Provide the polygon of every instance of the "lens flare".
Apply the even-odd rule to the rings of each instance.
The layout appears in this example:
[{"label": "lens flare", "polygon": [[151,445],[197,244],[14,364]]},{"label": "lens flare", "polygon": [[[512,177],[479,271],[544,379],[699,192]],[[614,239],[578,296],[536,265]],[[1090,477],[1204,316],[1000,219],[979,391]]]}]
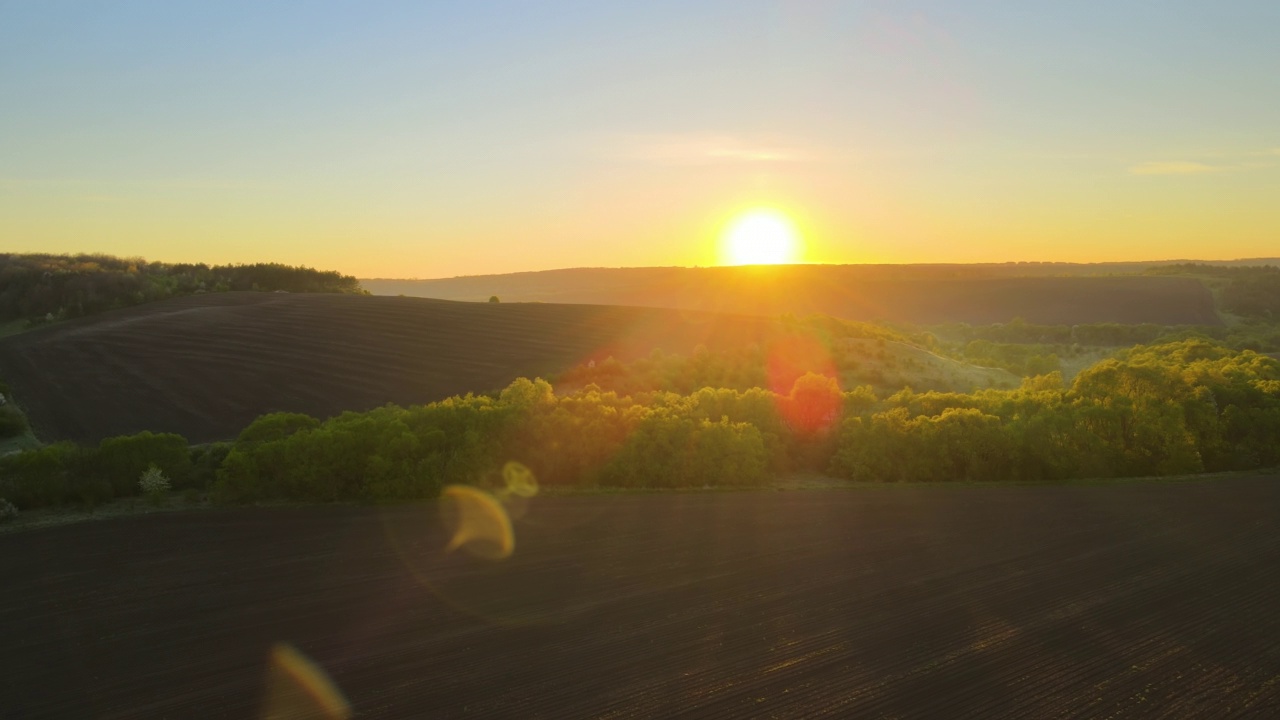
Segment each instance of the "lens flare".
[{"label": "lens flare", "polygon": [[319,666],[295,647],[287,643],[278,643],[272,649],[269,657],[266,696],[261,716],[262,720],[345,720],[352,716],[350,705],[335,684]]},{"label": "lens flare", "polygon": [[505,487],[502,493],[506,495],[512,495],[523,498],[529,498],[535,496],[538,492],[538,482],[530,469],[522,464],[514,461],[509,461],[504,466],[502,473]]},{"label": "lens flare", "polygon": [[444,489],[440,504],[443,522],[451,531],[451,539],[445,550],[451,552],[461,548],[478,557],[491,560],[505,559],[514,552],[515,540],[510,518],[499,500],[489,493],[474,487],[461,485],[451,485]]},{"label": "lens flare", "polygon": [[807,435],[825,433],[833,427],[839,417],[843,401],[839,385],[837,367],[830,351],[818,338],[805,334],[799,334],[780,339],[769,348],[767,364],[770,388],[775,395],[779,413],[794,430]]}]

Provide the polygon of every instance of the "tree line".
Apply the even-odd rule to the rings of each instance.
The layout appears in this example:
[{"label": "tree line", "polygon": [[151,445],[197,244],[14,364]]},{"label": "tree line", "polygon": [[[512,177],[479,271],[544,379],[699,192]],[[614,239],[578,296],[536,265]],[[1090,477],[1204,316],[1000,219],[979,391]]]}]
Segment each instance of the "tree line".
[{"label": "tree line", "polygon": [[1034,481],[1177,474],[1270,467],[1280,463],[1280,361],[1251,351],[1235,351],[1202,339],[1135,348],[1092,366],[1066,387],[1058,373],[1028,378],[1019,389],[953,393],[901,391],[880,399],[866,386],[843,391],[832,377],[811,372],[797,377],[788,391],[704,387],[686,394],[661,390],[622,394],[592,385],[558,395],[547,381],[519,379],[498,394],[464,396],[407,408],[391,405],[323,420],[291,413],[268,414],[251,423],[234,441],[190,448],[180,436],[149,434],[109,439],[92,448],[61,444],[0,458],[0,494],[23,508],[103,501],[138,493],[138,475],[155,463],[179,490],[201,492],[228,503],[281,499],[316,501],[392,501],[433,497],[447,484],[483,485],[496,479],[506,461],[516,460],[531,469],[542,484],[575,487],[676,487],[757,485],[787,473],[820,472],[862,482]]},{"label": "tree line", "polygon": [[269,263],[221,265],[149,262],[140,258],[122,258],[105,255],[0,254],[0,321],[25,319],[34,324],[49,320],[73,318],[102,311],[170,297],[206,292],[242,291],[246,290],[337,293],[364,293],[356,278],[331,271]]},{"label": "tree line", "polygon": [[0,439],[10,438],[24,434],[29,429],[25,417],[13,401],[10,389],[7,383],[0,379]]},{"label": "tree line", "polygon": [[1173,274],[1196,275],[1225,279],[1229,281],[1220,289],[1219,302],[1223,310],[1244,317],[1271,321],[1280,320],[1280,268],[1272,265],[1252,266],[1221,266],[1192,263],[1183,263],[1149,269],[1148,274]]}]

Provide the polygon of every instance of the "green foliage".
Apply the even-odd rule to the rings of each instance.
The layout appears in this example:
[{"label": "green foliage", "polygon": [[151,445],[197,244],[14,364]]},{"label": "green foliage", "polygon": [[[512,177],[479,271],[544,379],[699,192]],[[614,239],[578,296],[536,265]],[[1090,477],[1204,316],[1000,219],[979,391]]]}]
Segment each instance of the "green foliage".
[{"label": "green foliage", "polygon": [[1037,344],[1010,344],[996,343],[986,340],[973,340],[966,345],[962,354],[964,359],[968,362],[982,366],[1002,368],[1021,376],[1027,377],[1047,374],[1062,371],[1058,354],[1049,347]]},{"label": "green foliage", "polygon": [[1008,458],[1013,448],[1012,438],[1002,430],[1000,418],[973,408],[945,408],[939,415],[911,417],[906,408],[899,407],[868,419],[854,418],[846,424],[833,465],[845,476],[855,480],[887,482],[904,481],[967,481],[1012,479],[1012,470]]},{"label": "green foliage", "polygon": [[[744,391],[759,387],[786,394],[794,382],[809,371],[837,379],[842,387],[870,386],[890,393],[908,384],[925,389],[952,390],[994,386],[1015,387],[1018,378],[1003,369],[992,369],[994,362],[983,367],[939,356],[900,335],[873,338],[868,325],[841,329],[850,335],[831,335],[809,328],[764,345],[754,344],[711,351],[700,345],[689,357],[655,351],[648,356],[625,364],[611,357],[577,366],[558,377],[557,387],[582,388],[591,385],[626,396],[663,390],[687,395],[705,387],[722,388]],[[1031,361],[1032,374],[1043,374],[1059,368],[1056,356],[1044,362]],[[918,342],[936,345],[937,340],[926,334]],[[1016,369],[1021,373],[1028,364],[1024,356]]]},{"label": "green foliage", "polygon": [[16,437],[28,432],[28,425],[25,417],[22,413],[13,403],[9,402],[0,407],[0,438]]},{"label": "green foliage", "polygon": [[621,449],[601,472],[601,484],[620,487],[684,487],[708,485],[749,485],[761,483],[768,478],[766,452],[761,432],[749,423],[732,423],[726,417],[717,422],[684,418],[667,411],[653,413],[640,422]]},{"label": "green foliage", "polygon": [[232,447],[231,443],[222,442],[192,447],[190,451],[191,471],[187,478],[185,483],[175,485],[175,489],[198,492],[209,490],[215,481],[217,472],[224,462]]},{"label": "green foliage", "polygon": [[655,351],[647,357],[625,365],[612,357],[576,367],[561,375],[557,384],[573,387],[596,386],[604,390],[629,395],[664,390],[687,395],[704,387],[727,388],[741,390],[770,386],[765,352],[757,345],[714,353],[701,346],[689,357]]},{"label": "green foliage", "polygon": [[1028,379],[1019,390],[956,394],[902,392],[888,399],[885,409],[846,420],[832,471],[850,479],[883,481],[963,479],[1021,480],[1178,474],[1271,466],[1280,461],[1280,361],[1248,351],[1237,352],[1200,338],[1181,342],[1134,348],[1119,358],[1104,360],[1078,375],[1070,389],[1063,389],[1060,374]]},{"label": "green foliage", "polygon": [[438,469],[439,433],[426,433],[419,438],[403,420],[406,410],[390,407],[365,413],[346,413],[322,424],[317,423],[268,440],[238,438],[224,458],[214,490],[217,498],[227,502],[244,502],[267,499],[298,499],[316,501],[397,499],[432,496],[439,492]]},{"label": "green foliage", "polygon": [[691,396],[660,393],[635,399],[593,388],[559,398],[546,381],[519,378],[495,398],[469,395],[409,409],[390,406],[367,413],[349,413],[271,441],[237,440],[223,462],[214,493],[227,503],[277,499],[380,501],[435,496],[445,484],[485,484],[510,459],[528,466],[543,485],[616,485],[657,487],[759,483],[769,475],[771,453],[786,455],[780,436],[790,432],[777,411],[777,398],[760,389],[745,392],[705,390]]},{"label": "green foliage", "polygon": [[163,504],[171,487],[170,481],[156,465],[152,464],[140,476],[138,484],[143,495],[154,505]]},{"label": "green foliage", "polygon": [[1280,319],[1280,268],[1267,268],[1256,274],[1235,279],[1222,291],[1221,298],[1223,309],[1241,316],[1265,318],[1273,320]]},{"label": "green foliage", "polygon": [[191,470],[190,454],[185,439],[178,435],[145,433],[106,439],[96,447],[81,447],[71,443],[59,443],[0,457],[0,493],[25,508],[33,508],[77,504],[93,506],[121,497],[137,495],[140,491],[138,479],[153,464],[176,483],[186,480]]},{"label": "green foliage", "polygon": [[177,296],[205,292],[240,290],[339,293],[363,293],[356,278],[335,272],[267,263],[244,265],[167,264],[135,258],[120,258],[103,255],[0,254],[0,321],[27,318],[32,324],[81,316],[109,309]]},{"label": "green foliage", "polygon": [[320,424],[319,420],[308,415],[297,413],[278,412],[260,416],[241,432],[237,439],[237,443],[248,444],[281,440],[299,431],[316,429]]},{"label": "green foliage", "polygon": [[[937,335],[957,341],[964,347],[966,355],[975,356],[987,355],[1005,361],[998,355],[992,355],[992,346],[1007,345],[1026,345],[1041,346],[1040,352],[1076,345],[1086,346],[1119,347],[1161,341],[1177,333],[1194,333],[1218,339],[1226,338],[1225,328],[1206,326],[1168,326],[1149,323],[1136,324],[1100,323],[1069,325],[1048,325],[1029,323],[1019,317],[1009,322],[976,327],[965,323],[955,323],[936,326],[933,330]],[[969,345],[975,342],[981,343],[970,350]]]},{"label": "green foliage", "polygon": [[92,502],[110,499],[111,491],[109,487],[103,492],[96,482],[75,482],[73,472],[83,466],[81,459],[83,451],[72,443],[61,443],[10,455],[0,459],[0,493],[21,507],[28,509],[74,503],[82,501]]},{"label": "green foliage", "polygon": [[144,432],[131,436],[120,436],[103,440],[93,454],[88,473],[110,484],[116,497],[131,495],[135,490],[137,481],[141,474],[154,465],[166,476],[181,487],[187,480],[192,468],[189,448],[184,437],[174,434],[158,434]]},{"label": "green foliage", "polygon": [[[853,480],[878,482],[1019,481],[1178,474],[1280,465],[1280,361],[1251,351],[1237,351],[1201,338],[1124,350],[1078,374],[1068,387],[1058,371],[1026,378],[1020,388],[966,393],[902,390],[882,400],[866,386],[842,392],[834,378],[814,372],[798,376],[784,395],[766,388],[703,387],[686,394],[657,390],[625,394],[591,385],[559,396],[546,381],[520,378],[495,396],[468,395],[412,408],[390,406],[320,421],[304,415],[280,413],[262,416],[234,441],[190,448],[180,436],[147,433],[108,439],[93,448],[57,444],[0,458],[0,494],[24,508],[76,503],[93,504],[139,492],[138,477],[153,468],[181,491],[206,490],[223,503],[280,500],[380,502],[435,497],[446,484],[488,484],[509,460],[521,462],[546,486],[690,487],[759,484],[781,473],[826,471]],[[714,357],[698,352],[693,367],[713,373]],[[655,357],[653,373],[669,360]]]},{"label": "green foliage", "polygon": [[1251,318],[1280,319],[1280,268],[1271,265],[1257,266],[1226,266],[1184,263],[1148,269],[1148,274],[1171,275],[1190,275],[1213,279],[1211,283],[1226,283],[1221,288],[1219,300],[1222,309],[1233,314]]}]

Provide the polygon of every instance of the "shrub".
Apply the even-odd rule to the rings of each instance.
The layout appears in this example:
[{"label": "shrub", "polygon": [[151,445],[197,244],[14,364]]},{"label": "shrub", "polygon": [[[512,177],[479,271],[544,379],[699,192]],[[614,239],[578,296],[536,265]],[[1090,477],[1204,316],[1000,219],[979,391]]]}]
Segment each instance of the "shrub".
[{"label": "shrub", "polygon": [[319,427],[320,423],[316,418],[300,413],[277,412],[264,415],[258,418],[242,431],[235,442],[241,444],[267,442],[281,440],[302,430],[311,430]]},{"label": "shrub", "polygon": [[79,452],[77,447],[69,443],[61,443],[10,455],[0,459],[0,492],[11,501],[25,508],[54,506],[76,501],[70,481],[69,465],[73,465]]},{"label": "shrub", "polygon": [[144,495],[155,504],[161,504],[171,487],[170,481],[156,465],[152,464],[141,474],[138,484]]},{"label": "shrub", "polygon": [[174,434],[158,434],[143,432],[135,435],[109,438],[101,442],[89,466],[93,475],[110,483],[117,497],[135,494],[137,478],[152,465],[158,467],[166,477],[180,484],[185,483],[191,472],[190,450],[184,437]]},{"label": "shrub", "polygon": [[27,431],[28,426],[24,416],[12,403],[8,403],[0,407],[0,438],[16,437],[23,434]]},{"label": "shrub", "polygon": [[175,484],[175,489],[182,489],[200,491],[205,491],[212,487],[217,477],[217,472],[224,462],[232,447],[231,443],[220,442],[201,446],[192,447],[190,454],[192,470],[185,483]]},{"label": "shrub", "polygon": [[708,485],[751,485],[763,482],[768,475],[768,460],[762,436],[756,427],[748,423],[733,423],[724,418],[718,422],[696,421],[666,413],[655,413],[641,423],[615,457],[601,472],[602,484],[627,487],[692,487]]},{"label": "shrub", "polygon": [[18,508],[13,504],[4,498],[0,498],[0,522],[6,522],[15,519],[19,513]]}]

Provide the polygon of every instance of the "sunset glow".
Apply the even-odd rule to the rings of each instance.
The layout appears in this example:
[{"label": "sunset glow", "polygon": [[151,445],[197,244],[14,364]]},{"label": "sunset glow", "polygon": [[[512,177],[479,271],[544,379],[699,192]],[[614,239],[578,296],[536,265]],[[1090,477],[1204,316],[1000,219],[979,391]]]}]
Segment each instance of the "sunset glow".
[{"label": "sunset glow", "polygon": [[770,210],[753,210],[735,219],[726,230],[723,241],[723,265],[754,265],[787,264],[795,261],[798,247],[797,235],[792,223],[783,214]]},{"label": "sunset glow", "polygon": [[[1274,254],[1280,226],[1280,106],[1276,72],[1280,47],[1267,32],[1280,18],[1276,3],[1190,4],[1174,13],[1144,4],[1060,3],[1035,14],[1010,3],[963,9],[956,3],[624,3],[394,3],[382,13],[342,4],[308,13],[304,24],[291,7],[248,3],[103,5],[78,1],[69,4],[9,3],[0,15],[5,112],[0,114],[0,237],[7,252],[98,252],[170,262],[275,262],[332,268],[363,278],[431,278],[581,267],[647,267],[774,263],[938,263],[1259,258]],[[756,205],[783,212],[782,220],[736,218]],[[726,227],[737,219],[746,233],[726,249]],[[1116,31],[1098,34],[1101,17]]]}]

